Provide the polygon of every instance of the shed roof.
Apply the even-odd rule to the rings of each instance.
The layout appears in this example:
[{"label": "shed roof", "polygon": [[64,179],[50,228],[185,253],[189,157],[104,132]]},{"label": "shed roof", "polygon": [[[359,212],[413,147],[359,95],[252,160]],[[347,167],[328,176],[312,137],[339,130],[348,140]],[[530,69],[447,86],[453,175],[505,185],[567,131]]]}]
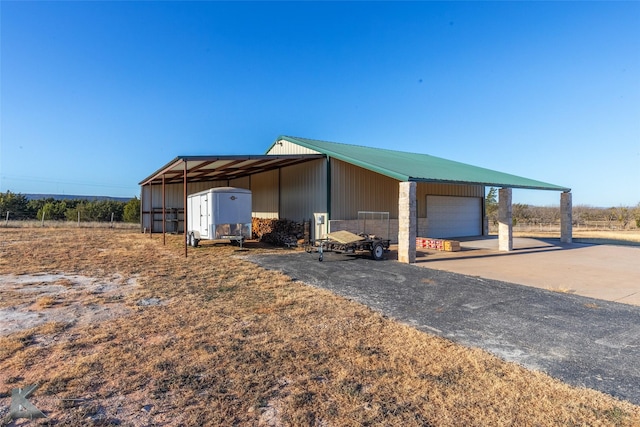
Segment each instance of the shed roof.
[{"label": "shed roof", "polygon": [[281,136],[274,143],[283,140],[302,146],[320,153],[361,167],[401,181],[434,182],[461,184],[477,184],[489,186],[530,189],[564,191],[570,191],[570,188],[518,176],[450,160],[429,155],[331,142],[290,136]]},{"label": "shed roof", "polygon": [[217,156],[179,156],[139,183],[140,185],[159,184],[164,178],[166,183],[178,183],[183,182],[186,172],[186,177],[189,182],[193,182],[235,179],[283,167],[289,166],[324,157],[324,155],[316,155],[239,155]]}]

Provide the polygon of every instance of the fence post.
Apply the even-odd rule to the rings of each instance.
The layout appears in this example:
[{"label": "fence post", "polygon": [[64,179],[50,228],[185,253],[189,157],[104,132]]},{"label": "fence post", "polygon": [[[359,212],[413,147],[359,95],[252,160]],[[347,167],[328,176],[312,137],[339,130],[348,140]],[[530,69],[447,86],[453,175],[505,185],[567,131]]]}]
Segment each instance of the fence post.
[{"label": "fence post", "polygon": [[8,225],[8,223],[10,211],[7,211],[6,215],[5,226],[6,228]]},{"label": "fence post", "polygon": [[42,216],[42,227],[44,227],[44,222],[46,211],[43,207]]},{"label": "fence post", "polygon": [[111,221],[110,228],[113,228],[114,224],[114,214],[112,211],[111,216]]},{"label": "fence post", "polygon": [[78,210],[78,227],[80,227],[80,210]]}]

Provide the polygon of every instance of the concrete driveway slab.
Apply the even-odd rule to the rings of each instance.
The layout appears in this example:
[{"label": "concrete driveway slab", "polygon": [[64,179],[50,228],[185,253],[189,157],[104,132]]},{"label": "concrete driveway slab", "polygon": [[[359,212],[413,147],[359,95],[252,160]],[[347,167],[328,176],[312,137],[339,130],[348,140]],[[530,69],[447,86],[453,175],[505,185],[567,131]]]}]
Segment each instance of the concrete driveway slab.
[{"label": "concrete driveway slab", "polygon": [[557,240],[549,240],[526,238],[514,238],[514,252],[498,252],[497,238],[491,237],[482,239],[474,238],[461,241],[462,252],[446,252],[429,250],[419,251],[416,265],[519,284],[629,304],[640,305],[640,247],[604,245],[574,244],[562,244]]},{"label": "concrete driveway slab", "polygon": [[319,262],[316,254],[292,253],[288,254],[250,256],[250,260],[268,269],[279,270],[293,278],[354,300],[418,329],[448,338],[463,345],[482,348],[505,359],[548,374],[572,385],[592,388],[640,405],[640,307],[562,293],[480,277],[398,263],[392,260],[374,261],[367,258],[325,253],[324,262]]}]

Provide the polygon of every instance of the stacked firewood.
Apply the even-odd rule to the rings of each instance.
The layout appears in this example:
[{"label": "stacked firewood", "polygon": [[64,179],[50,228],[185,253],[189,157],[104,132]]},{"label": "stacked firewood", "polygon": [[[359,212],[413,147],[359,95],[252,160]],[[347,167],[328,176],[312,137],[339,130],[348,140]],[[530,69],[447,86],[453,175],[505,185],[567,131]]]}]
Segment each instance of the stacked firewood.
[{"label": "stacked firewood", "polygon": [[278,246],[297,246],[299,239],[304,238],[304,223],[300,223],[284,219],[279,219],[255,218],[252,218],[252,235],[261,241]]}]

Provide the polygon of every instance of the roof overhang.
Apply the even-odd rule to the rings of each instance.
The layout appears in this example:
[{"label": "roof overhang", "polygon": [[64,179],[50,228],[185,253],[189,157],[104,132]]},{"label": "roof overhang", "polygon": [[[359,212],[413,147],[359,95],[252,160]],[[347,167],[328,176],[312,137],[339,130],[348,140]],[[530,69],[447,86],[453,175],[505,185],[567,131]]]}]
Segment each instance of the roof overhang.
[{"label": "roof overhang", "polygon": [[502,181],[467,181],[443,180],[424,178],[418,178],[408,177],[406,181],[429,183],[451,184],[458,185],[481,185],[487,187],[497,187],[518,189],[539,190],[545,190],[567,192],[571,192],[571,188],[542,183],[538,184],[533,184],[529,183],[525,184],[514,183],[508,180]]},{"label": "roof overhang", "polygon": [[321,154],[316,155],[237,155],[215,156],[179,156],[139,183],[141,185],[160,184],[163,180],[167,184],[184,182],[186,170],[186,178],[188,182],[200,182],[237,179],[255,174],[319,159],[326,158]]}]

